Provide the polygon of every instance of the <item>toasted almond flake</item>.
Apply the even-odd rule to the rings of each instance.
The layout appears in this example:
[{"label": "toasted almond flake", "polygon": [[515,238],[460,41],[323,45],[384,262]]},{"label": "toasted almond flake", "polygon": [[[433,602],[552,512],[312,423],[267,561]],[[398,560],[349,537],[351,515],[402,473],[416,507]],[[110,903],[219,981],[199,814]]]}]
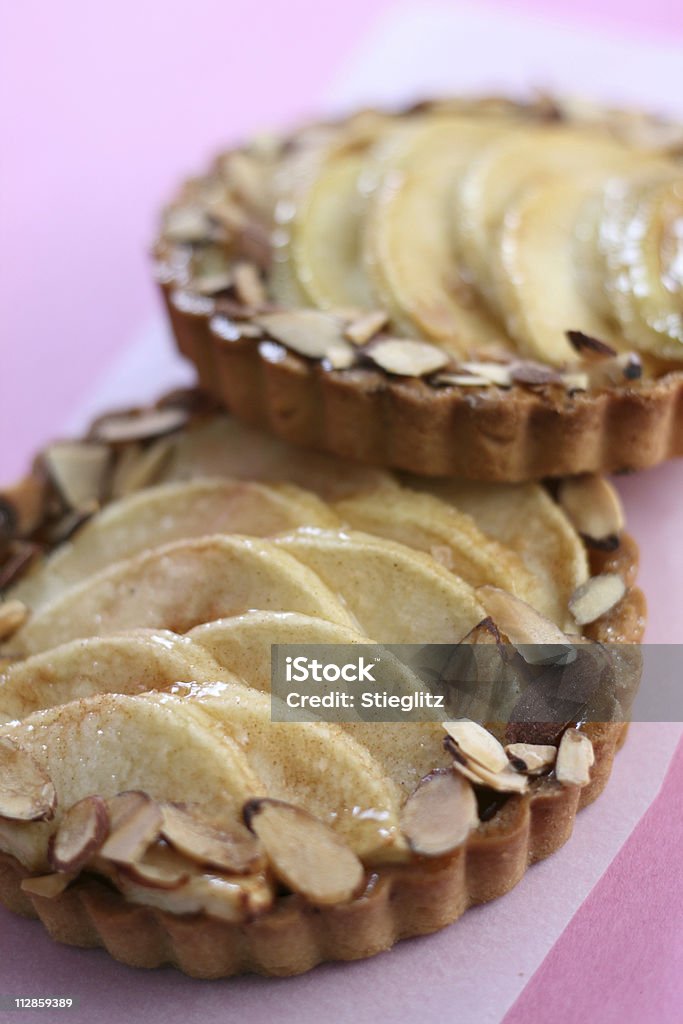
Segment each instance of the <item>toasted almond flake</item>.
[{"label": "toasted almond flake", "polygon": [[363,865],[353,851],[324,823],[303,809],[280,801],[264,799],[249,801],[244,808],[245,823],[262,842],[274,872],[285,885],[306,897],[311,903],[323,906],[349,901],[362,885],[364,877]]},{"label": "toasted almond flake", "polygon": [[499,792],[524,793],[528,787],[527,777],[512,768],[506,758],[506,767],[501,771],[493,772],[474,761],[465,757],[460,749],[450,736],[446,736],[444,744],[445,748],[453,757],[453,765],[456,771],[475,784],[487,787]]},{"label": "toasted almond flake", "polygon": [[590,768],[594,763],[594,752],[592,743],[589,737],[575,729],[567,729],[563,735],[557,753],[555,768],[555,776],[562,784],[584,786],[590,782]]},{"label": "toasted almond flake", "polygon": [[231,272],[227,271],[203,274],[192,279],[192,287],[201,295],[206,295],[211,296],[227,290],[233,285],[233,276]]},{"label": "toasted almond flake", "polygon": [[40,525],[45,516],[47,501],[47,481],[44,473],[31,473],[13,486],[5,489],[0,494],[0,543],[18,536],[28,536]]},{"label": "toasted almond flake", "polygon": [[344,341],[342,331],[342,322],[336,317],[314,310],[298,310],[296,311],[265,314],[255,318],[255,322],[265,330],[267,334],[290,349],[306,357],[321,359],[325,357],[330,350],[347,345]]},{"label": "toasted almond flake", "polygon": [[183,206],[173,207],[167,210],[164,219],[164,235],[172,241],[182,243],[191,243],[203,241],[210,233],[209,224],[204,210],[199,206]]},{"label": "toasted almond flake", "polygon": [[236,873],[245,873],[263,866],[263,856],[260,845],[256,839],[248,833],[240,834],[228,833],[203,821],[187,810],[177,806],[167,804],[162,806],[163,816],[162,835],[174,848],[197,863]]},{"label": "toasted almond flake", "polygon": [[589,390],[590,384],[590,378],[586,373],[578,372],[564,372],[561,376],[561,382],[568,392],[585,391]]},{"label": "toasted almond flake", "polygon": [[20,747],[7,737],[1,737],[0,742],[0,817],[15,821],[46,821],[52,819],[57,802],[56,790],[48,774],[29,752]]},{"label": "toasted almond flake", "polygon": [[492,386],[492,381],[488,378],[482,376],[466,373],[443,373],[437,375],[432,379],[432,383],[437,386],[479,387],[488,387]]},{"label": "toasted almond flake", "polygon": [[570,330],[565,333],[568,340],[577,353],[587,360],[592,361],[600,361],[613,358],[617,355],[616,350],[611,346],[580,331]]},{"label": "toasted almond flake", "polygon": [[489,362],[466,362],[461,364],[459,368],[475,376],[481,377],[487,380],[492,384],[503,387],[510,387],[512,382],[510,372],[510,367],[504,364]]},{"label": "toasted almond flake", "polygon": [[356,355],[352,348],[345,344],[333,345],[326,354],[325,358],[325,362],[330,368],[339,370],[349,368],[355,361]]},{"label": "toasted almond flake", "polygon": [[554,745],[536,744],[519,742],[506,745],[505,750],[514,768],[526,774],[533,775],[539,774],[554,764],[557,756],[557,749]]},{"label": "toasted almond flake", "polygon": [[594,622],[613,608],[623,597],[626,591],[626,586],[621,576],[614,573],[608,573],[595,576],[590,578],[576,589],[569,600],[569,608],[577,623],[583,625]]},{"label": "toasted almond flake", "polygon": [[50,476],[67,505],[72,509],[78,509],[91,502],[100,500],[110,460],[110,450],[106,445],[88,442],[57,442],[43,451],[43,459]]},{"label": "toasted almond flake", "polygon": [[463,644],[502,644],[502,638],[500,633],[493,620],[489,616],[475,626],[460,642]]},{"label": "toasted almond flake", "polygon": [[620,535],[624,527],[624,512],[618,492],[606,478],[599,475],[588,474],[563,480],[558,488],[558,502],[574,527],[582,536],[597,546],[611,550],[618,546]]},{"label": "toasted almond flake", "polygon": [[23,879],[20,884],[21,890],[29,895],[37,896],[48,899],[55,898],[63,893],[76,876],[76,874],[70,873],[54,873],[41,876],[28,877]]},{"label": "toasted almond flake", "polygon": [[77,873],[100,848],[108,835],[109,827],[109,814],[105,801],[97,796],[88,796],[72,806],[63,816],[57,832],[51,839],[48,856],[50,864],[56,871]]},{"label": "toasted almond flake", "polygon": [[13,599],[5,602],[0,602],[0,642],[15,634],[21,626],[26,622],[29,616],[29,608],[19,600]]},{"label": "toasted almond flake", "polygon": [[160,843],[151,847],[139,858],[123,865],[119,865],[119,870],[127,877],[137,884],[147,888],[171,891],[179,888],[185,884],[193,874],[197,874],[197,869],[182,856],[172,849]]},{"label": "toasted almond flake", "polygon": [[430,374],[445,367],[450,360],[448,353],[426,342],[403,339],[386,339],[373,344],[366,354],[374,363],[389,373],[398,375],[419,377]]},{"label": "toasted almond flake", "polygon": [[551,621],[547,619],[525,602],[502,589],[489,585],[476,587],[476,593],[484,607],[499,629],[519,651],[523,658],[530,664],[566,663],[575,658],[575,649],[565,634]]},{"label": "toasted almond flake", "polygon": [[134,791],[120,794],[107,802],[110,821],[110,834],[101,849],[101,856],[116,863],[129,864],[134,863],[141,859],[150,846],[159,838],[163,824],[163,813],[158,804],[145,793]]},{"label": "toasted almond flake", "polygon": [[100,419],[93,428],[94,435],[100,440],[110,444],[114,444],[149,440],[169,434],[183,427],[189,418],[187,411],[179,407],[167,407],[158,409],[152,408],[136,414],[113,414]]},{"label": "toasted almond flake", "polygon": [[133,444],[125,449],[122,457],[117,464],[111,487],[113,497],[123,497],[134,493],[156,482],[175,449],[175,442],[173,438],[161,437],[145,449]]},{"label": "toasted almond flake", "polygon": [[472,788],[464,777],[452,771],[434,773],[425,777],[403,807],[401,815],[401,827],[412,851],[425,856],[438,856],[448,853],[463,843],[472,829],[477,827],[479,822],[476,797]]},{"label": "toasted almond flake", "polygon": [[41,550],[40,546],[34,543],[26,541],[27,542],[17,542],[11,545],[8,557],[0,567],[0,591],[4,590],[19,579],[27,570],[36,557],[40,554]]},{"label": "toasted almond flake", "polygon": [[467,719],[442,722],[443,727],[462,753],[468,760],[475,761],[480,765],[493,772],[501,771],[509,766],[508,758],[502,745],[491,733],[478,723]]},{"label": "toasted almond flake", "polygon": [[388,319],[386,312],[379,310],[368,312],[360,316],[348,325],[344,333],[347,340],[358,346],[365,344],[369,341],[386,326]]},{"label": "toasted almond flake", "polygon": [[562,379],[559,373],[551,367],[540,363],[536,363],[532,361],[519,361],[511,364],[509,368],[510,378],[513,382],[528,385],[540,385],[561,383]]},{"label": "toasted almond flake", "polygon": [[238,262],[233,269],[234,286],[237,297],[244,305],[256,308],[263,306],[267,300],[267,295],[258,270],[253,264],[245,262]]}]

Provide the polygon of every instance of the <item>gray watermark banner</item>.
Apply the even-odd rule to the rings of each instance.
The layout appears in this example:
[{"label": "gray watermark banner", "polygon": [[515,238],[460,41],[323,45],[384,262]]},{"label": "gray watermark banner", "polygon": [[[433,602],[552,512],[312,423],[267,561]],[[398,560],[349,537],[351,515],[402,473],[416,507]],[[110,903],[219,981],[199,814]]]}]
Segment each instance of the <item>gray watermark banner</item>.
[{"label": "gray watermark banner", "polygon": [[479,722],[548,723],[627,721],[683,721],[683,646],[585,643],[517,646],[496,642],[473,644],[386,645],[370,644],[335,645],[283,644],[272,645],[272,717],[274,721],[384,722],[437,721],[466,717]]}]

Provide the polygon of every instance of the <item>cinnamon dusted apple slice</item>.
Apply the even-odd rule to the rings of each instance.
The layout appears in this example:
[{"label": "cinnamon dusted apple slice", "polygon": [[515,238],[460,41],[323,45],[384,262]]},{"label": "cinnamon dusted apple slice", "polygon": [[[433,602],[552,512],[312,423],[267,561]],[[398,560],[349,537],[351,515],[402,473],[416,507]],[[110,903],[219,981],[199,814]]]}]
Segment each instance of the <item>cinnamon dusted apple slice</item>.
[{"label": "cinnamon dusted apple slice", "polygon": [[[399,791],[366,749],[343,732],[339,725],[323,722],[273,721],[273,702],[280,707],[280,718],[287,718],[285,705],[267,695],[238,684],[209,684],[203,687],[193,687],[184,699],[217,721],[224,733],[243,749],[252,773],[258,778],[261,792],[275,799],[291,800],[328,823],[350,843],[359,856],[374,858],[401,857],[405,851],[398,826]],[[164,700],[151,694],[145,700]]]},{"label": "cinnamon dusted apple slice", "polygon": [[680,360],[683,356],[683,178],[668,170],[609,180],[604,190],[599,240],[608,278],[607,292],[613,309],[626,336],[639,348],[665,359]]},{"label": "cinnamon dusted apple slice", "polygon": [[20,822],[0,821],[0,847],[12,854],[33,871],[46,868],[49,837],[60,827],[65,811],[94,792],[105,799],[127,790],[140,790],[160,802],[192,802],[211,820],[221,820],[231,833],[240,834],[239,816],[242,802],[258,791],[258,782],[239,747],[196,707],[170,696],[154,701],[139,697],[106,694],[29,716],[24,722],[4,727],[0,734],[20,746],[51,779],[58,797],[53,821]]},{"label": "cinnamon dusted apple slice", "polygon": [[164,630],[138,630],[115,636],[75,640],[11,665],[0,676],[0,722],[22,719],[33,712],[102,693],[136,694],[153,689],[165,689],[179,681],[218,679],[229,680],[232,675],[214,660],[205,648],[194,643],[189,639]]},{"label": "cinnamon dusted apple slice", "polygon": [[423,478],[411,477],[409,481],[411,487],[431,493],[473,517],[480,529],[517,553],[527,568],[540,582],[536,598],[528,602],[563,629],[572,630],[574,623],[568,609],[568,601],[578,586],[588,578],[588,564],[585,546],[565,514],[544,488],[537,484],[491,484],[452,479],[427,481]]},{"label": "cinnamon dusted apple slice", "polygon": [[303,894],[311,903],[323,906],[346,902],[358,893],[363,883],[364,875],[362,864],[350,848],[324,823],[300,807],[281,801],[264,799],[250,801],[244,807],[244,818],[248,826],[262,842],[269,856],[273,869],[282,882],[294,891]]},{"label": "cinnamon dusted apple slice", "polygon": [[365,265],[384,307],[389,310],[393,322],[406,333],[423,335],[462,357],[478,346],[505,343],[503,333],[480,303],[454,260],[449,220],[449,208],[452,191],[472,158],[486,142],[499,133],[501,125],[495,120],[433,117],[407,131],[403,129],[393,133],[375,155],[375,174],[379,173],[379,184],[370,200],[364,238]]},{"label": "cinnamon dusted apple slice", "polygon": [[404,643],[457,642],[486,616],[470,586],[430,557],[400,544],[358,532],[340,533],[325,531],[308,531],[304,529],[276,539],[275,546],[299,559],[341,595],[363,632],[382,643]]},{"label": "cinnamon dusted apple slice", "polygon": [[53,783],[48,773],[37,759],[33,757],[30,749],[6,735],[0,738],[0,817],[19,822],[47,821],[53,819],[57,801],[57,794]]},{"label": "cinnamon dusted apple slice", "polygon": [[158,627],[183,632],[202,622],[256,608],[298,611],[352,626],[352,619],[341,603],[315,573],[308,569],[279,546],[264,540],[241,537],[215,536],[165,545],[108,568],[68,590],[31,619],[12,639],[13,649],[25,655],[37,653],[68,639],[109,634],[136,627]]},{"label": "cinnamon dusted apple slice", "polygon": [[35,611],[47,603],[65,588],[114,563],[165,543],[219,533],[245,533],[255,536],[266,536],[304,525],[328,528],[337,526],[337,519],[330,509],[314,495],[293,485],[269,485],[253,482],[219,479],[200,479],[190,482],[172,483],[149,488],[111,504],[82,528],[71,541],[61,546],[52,557],[39,564],[14,589],[13,593]]},{"label": "cinnamon dusted apple slice", "polygon": [[477,286],[490,302],[496,303],[497,295],[491,272],[491,258],[496,246],[497,233],[510,206],[524,188],[545,178],[557,176],[569,177],[605,167],[610,160],[621,160],[627,149],[614,140],[590,129],[564,126],[536,126],[502,132],[482,148],[470,165],[456,188],[453,212],[453,226],[455,245]]},{"label": "cinnamon dusted apple slice", "polygon": [[431,554],[447,568],[473,586],[490,583],[504,587],[533,604],[538,596],[539,584],[516,554],[481,531],[472,517],[436,497],[402,488],[390,503],[382,491],[366,492],[338,502],[334,506],[339,515],[355,529],[390,539]]}]

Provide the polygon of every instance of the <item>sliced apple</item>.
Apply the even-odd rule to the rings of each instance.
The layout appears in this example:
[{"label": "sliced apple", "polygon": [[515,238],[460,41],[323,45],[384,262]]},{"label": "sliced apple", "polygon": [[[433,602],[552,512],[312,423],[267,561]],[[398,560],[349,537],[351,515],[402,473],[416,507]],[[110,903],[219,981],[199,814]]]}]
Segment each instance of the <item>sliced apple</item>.
[{"label": "sliced apple", "polygon": [[58,794],[54,818],[48,822],[0,822],[0,846],[33,870],[46,868],[49,836],[57,829],[66,811],[87,796],[96,795],[106,799],[126,790],[141,790],[160,801],[189,801],[204,809],[210,822],[221,822],[226,830],[241,834],[241,809],[245,800],[259,792],[259,785],[239,747],[213,725],[212,720],[187,703],[170,696],[154,701],[139,697],[106,694],[34,714],[21,723],[3,727],[0,732],[28,752],[49,776]]},{"label": "sliced apple", "polygon": [[103,570],[84,582],[71,588],[35,615],[12,639],[12,650],[25,657],[71,639],[110,634],[133,628],[166,628],[182,633],[203,622],[243,612],[251,608],[299,611],[350,626],[354,623],[341,602],[316,574],[279,546],[265,540],[234,536],[214,536],[165,545]]},{"label": "sliced apple", "polygon": [[[365,748],[343,732],[339,725],[322,722],[272,721],[272,703],[275,698],[238,684],[214,684],[192,689],[185,700],[216,720],[225,734],[240,745],[248,761],[250,770],[259,780],[261,795],[299,805],[330,825],[347,840],[358,855],[371,859],[377,856],[399,855],[405,850],[398,828],[399,792]],[[148,700],[164,699],[149,695]]]},{"label": "sliced apple", "polygon": [[188,482],[170,483],[149,488],[109,505],[78,532],[73,540],[61,546],[52,557],[40,563],[13,589],[13,595],[29,606],[34,613],[65,589],[109,565],[165,543],[219,533],[241,533],[257,536],[266,536],[304,525],[332,528],[339,522],[330,509],[312,493],[291,485],[268,485],[256,482],[221,479],[199,479]]},{"label": "sliced apple", "polygon": [[309,567],[340,595],[362,631],[380,643],[404,643],[457,642],[478,622],[485,617],[470,585],[451,573],[429,556],[400,544],[358,532],[341,533],[303,529],[276,539],[274,543]]},{"label": "sliced apple", "polygon": [[72,641],[9,666],[0,676],[0,723],[21,719],[34,712],[103,693],[135,694],[154,689],[165,689],[179,681],[229,680],[233,676],[212,658],[208,650],[189,639],[164,630],[136,630],[125,634]]},{"label": "sliced apple", "polygon": [[541,485],[483,483],[461,480],[429,480],[409,476],[409,486],[435,495],[472,516],[481,530],[518,554],[527,568],[540,582],[535,599],[528,601],[535,609],[565,630],[572,630],[572,618],[568,611],[568,601],[578,586],[589,577],[586,548],[564,513]]},{"label": "sliced apple", "polygon": [[389,310],[392,320],[407,333],[427,336],[455,354],[462,356],[481,346],[504,343],[504,335],[477,298],[455,262],[448,216],[451,193],[475,154],[501,130],[498,121],[433,117],[407,131],[395,132],[375,156],[375,172],[380,181],[369,203],[364,235],[364,258],[366,267],[384,307]]},{"label": "sliced apple", "polygon": [[335,508],[342,519],[355,529],[390,539],[431,554],[447,568],[473,586],[498,580],[498,585],[533,603],[539,589],[538,582],[516,553],[485,534],[471,516],[434,496],[402,488],[394,500],[388,501],[383,491],[368,492],[337,502]]}]

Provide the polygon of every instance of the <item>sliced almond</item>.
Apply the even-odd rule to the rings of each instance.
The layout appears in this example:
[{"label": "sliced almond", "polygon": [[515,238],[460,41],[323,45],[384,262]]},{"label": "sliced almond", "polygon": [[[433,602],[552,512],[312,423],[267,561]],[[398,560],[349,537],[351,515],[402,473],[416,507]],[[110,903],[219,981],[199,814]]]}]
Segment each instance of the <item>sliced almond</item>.
[{"label": "sliced almond", "polygon": [[276,800],[264,799],[248,801],[244,809],[245,823],[262,842],[274,872],[285,885],[304,896],[313,904],[323,906],[349,901],[363,884],[364,872],[361,862],[352,850],[324,823],[303,809]]},{"label": "sliced almond", "polygon": [[163,813],[159,805],[145,793],[134,791],[121,794],[107,802],[110,821],[109,837],[101,848],[101,855],[107,859],[120,864],[132,864],[140,860],[151,845],[159,838],[163,825]]},{"label": "sliced almond", "polygon": [[0,816],[15,821],[45,821],[53,818],[57,800],[55,787],[46,772],[30,753],[20,747],[7,737],[1,737],[0,742]]},{"label": "sliced almond", "polygon": [[587,474],[576,477],[564,479],[558,488],[558,502],[576,530],[592,544],[603,549],[612,550],[618,546],[620,535],[624,527],[624,513],[619,494],[611,483],[604,476]]},{"label": "sliced almond", "polygon": [[365,313],[352,321],[346,328],[344,333],[346,338],[355,345],[359,346],[368,342],[387,325],[388,319],[386,312],[379,310]]},{"label": "sliced almond", "polygon": [[208,237],[210,233],[210,225],[205,212],[200,206],[189,205],[169,208],[165,213],[164,222],[164,234],[171,241],[182,243],[191,243],[200,242]]},{"label": "sliced almond", "polygon": [[174,848],[197,863],[235,873],[246,873],[257,869],[263,865],[263,856],[260,845],[253,837],[246,833],[242,835],[231,834],[202,821],[197,817],[183,808],[167,804],[162,807],[163,815],[162,835]]},{"label": "sliced almond", "polygon": [[568,340],[577,353],[590,362],[614,358],[617,355],[616,350],[609,345],[580,331],[570,330],[565,333]]},{"label": "sliced almond", "polygon": [[492,381],[488,378],[478,375],[471,374],[462,372],[464,373],[444,373],[436,375],[432,380],[431,383],[437,386],[479,387],[488,387],[492,386]]},{"label": "sliced almond", "polygon": [[187,411],[179,407],[166,407],[158,409],[149,409],[137,414],[113,414],[102,418],[94,425],[93,432],[96,438],[107,443],[114,444],[149,440],[169,434],[183,427],[188,419]]},{"label": "sliced almond", "polygon": [[462,644],[470,644],[474,645],[485,644],[502,644],[502,637],[492,618],[487,617],[475,626],[460,642]]},{"label": "sliced almond", "polygon": [[346,348],[352,351],[351,346],[344,341],[342,321],[336,317],[314,310],[298,310],[296,311],[266,314],[255,318],[255,322],[273,338],[292,350],[307,357],[321,359],[325,357],[330,350]]},{"label": "sliced almond", "polygon": [[510,372],[510,366],[498,363],[488,362],[467,362],[458,367],[469,373],[487,380],[492,384],[503,387],[510,387],[512,382]]},{"label": "sliced almond", "polygon": [[539,774],[552,766],[555,762],[557,754],[557,749],[554,745],[535,744],[519,742],[506,745],[505,750],[514,768],[518,771],[531,775]]},{"label": "sliced almond", "polygon": [[450,736],[446,736],[444,745],[446,749],[453,757],[454,769],[475,785],[485,786],[499,792],[524,793],[528,787],[527,777],[512,768],[506,758],[507,767],[500,772],[492,772],[476,762],[465,757],[458,746]]},{"label": "sliced almond", "polygon": [[77,873],[101,847],[109,832],[109,814],[105,801],[97,796],[88,796],[72,806],[63,816],[57,832],[51,839],[48,857],[51,865],[56,871]]},{"label": "sliced almond", "polygon": [[590,386],[591,381],[588,374],[580,372],[563,372],[561,375],[561,382],[565,388],[569,393],[584,391],[588,391]]},{"label": "sliced almond", "polygon": [[499,629],[519,651],[523,658],[530,664],[566,663],[575,657],[575,650],[568,638],[553,622],[547,619],[525,602],[502,589],[489,585],[484,585],[476,588],[476,593],[484,607]]},{"label": "sliced almond", "polygon": [[87,504],[101,499],[111,455],[107,445],[87,442],[57,442],[43,451],[43,459],[49,474],[66,504],[72,509],[79,509]]},{"label": "sliced almond", "polygon": [[41,876],[29,877],[23,879],[20,884],[21,890],[29,895],[37,896],[48,899],[52,899],[62,894],[77,875],[70,873],[54,873]]},{"label": "sliced almond", "polygon": [[476,797],[472,788],[464,778],[452,771],[434,773],[425,777],[403,807],[401,818],[401,826],[411,848],[416,853],[426,856],[438,856],[448,853],[463,843],[472,829],[477,827],[479,822]]},{"label": "sliced almond", "polygon": [[41,547],[33,542],[21,541],[10,545],[9,553],[5,560],[0,566],[0,591],[4,590],[19,579],[28,569],[31,564],[41,551]]},{"label": "sliced almond", "polygon": [[43,473],[31,473],[12,487],[4,489],[0,495],[0,543],[4,540],[9,540],[16,536],[29,536],[40,525],[44,518],[47,504],[47,481]]},{"label": "sliced almond", "polygon": [[515,383],[532,386],[537,385],[557,384],[562,382],[562,377],[556,370],[549,366],[531,361],[519,361],[510,365],[509,369],[510,379]]},{"label": "sliced almond", "polygon": [[555,768],[555,776],[562,784],[584,786],[590,782],[590,769],[595,760],[593,746],[589,737],[575,729],[567,729],[563,735],[557,753]]},{"label": "sliced almond", "polygon": [[340,370],[349,368],[356,360],[356,353],[347,344],[337,345],[331,347],[326,354],[324,361],[331,369]]},{"label": "sliced almond", "polygon": [[418,377],[430,374],[445,367],[450,359],[448,353],[428,343],[406,339],[388,339],[377,342],[367,352],[368,357],[377,365],[389,373],[404,376]]},{"label": "sliced almond", "polygon": [[187,882],[196,870],[188,861],[172,849],[163,844],[157,843],[146,851],[140,858],[130,863],[119,866],[119,870],[127,877],[137,884],[148,888],[172,891],[178,889]]},{"label": "sliced almond", "polygon": [[509,767],[509,760],[502,745],[491,733],[478,723],[467,719],[442,722],[443,727],[465,757],[476,762],[492,772],[499,772]]},{"label": "sliced almond", "polygon": [[233,277],[236,296],[244,305],[257,308],[264,305],[267,301],[267,295],[260,275],[257,269],[252,263],[240,262],[233,267]]},{"label": "sliced almond", "polygon": [[116,497],[123,497],[134,493],[156,482],[170,458],[175,448],[174,438],[162,437],[155,441],[145,449],[132,445],[124,449],[124,457],[119,460],[112,481],[112,495]]},{"label": "sliced almond", "polygon": [[232,287],[234,282],[233,275],[229,270],[202,274],[192,279],[192,286],[200,295],[211,296],[227,290]]},{"label": "sliced almond", "polygon": [[613,608],[623,597],[626,591],[626,586],[621,576],[614,573],[608,573],[591,577],[576,589],[569,600],[569,609],[579,625],[593,623]]},{"label": "sliced almond", "polygon": [[29,616],[29,609],[20,600],[12,599],[8,601],[0,602],[0,642],[12,636],[27,620]]}]

